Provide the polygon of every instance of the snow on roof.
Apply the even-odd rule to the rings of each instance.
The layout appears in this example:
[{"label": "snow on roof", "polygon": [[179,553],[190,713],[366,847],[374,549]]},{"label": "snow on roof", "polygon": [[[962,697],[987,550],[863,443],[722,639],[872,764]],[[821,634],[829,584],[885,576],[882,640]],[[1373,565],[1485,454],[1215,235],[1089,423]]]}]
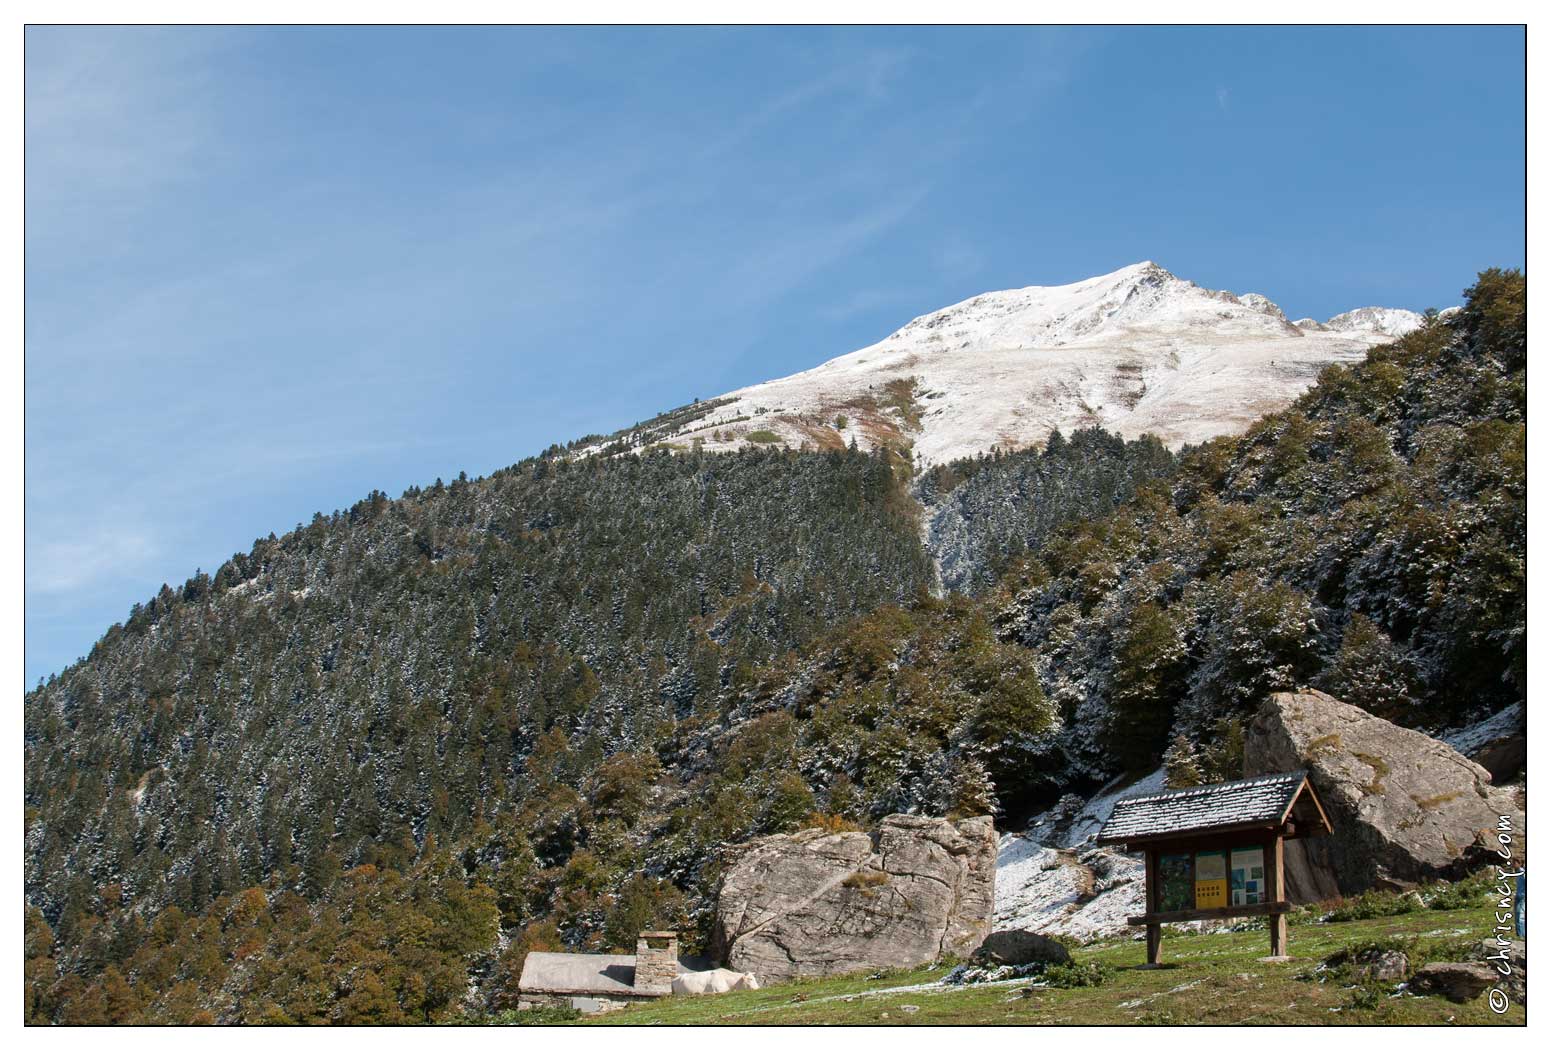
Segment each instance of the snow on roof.
[{"label": "snow on roof", "polygon": [[1099,843],[1115,843],[1162,836],[1264,824],[1275,825],[1282,822],[1307,780],[1307,772],[1302,770],[1291,773],[1268,775],[1232,782],[1166,791],[1117,801],[1099,836]]}]

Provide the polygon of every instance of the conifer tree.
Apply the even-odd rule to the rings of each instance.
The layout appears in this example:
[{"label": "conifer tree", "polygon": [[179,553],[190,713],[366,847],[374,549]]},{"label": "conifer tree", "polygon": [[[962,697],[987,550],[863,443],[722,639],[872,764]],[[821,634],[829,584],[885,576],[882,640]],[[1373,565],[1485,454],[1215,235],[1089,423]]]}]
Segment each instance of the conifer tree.
[{"label": "conifer tree", "polygon": [[1182,734],[1176,734],[1163,757],[1166,774],[1165,783],[1172,788],[1194,787],[1202,784],[1204,779],[1195,745]]}]

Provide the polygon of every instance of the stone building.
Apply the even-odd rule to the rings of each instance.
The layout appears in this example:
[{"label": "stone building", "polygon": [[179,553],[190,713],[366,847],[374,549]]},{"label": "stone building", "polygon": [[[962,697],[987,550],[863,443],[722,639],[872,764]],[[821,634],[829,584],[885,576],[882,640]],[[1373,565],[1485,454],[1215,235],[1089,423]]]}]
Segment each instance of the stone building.
[{"label": "stone building", "polygon": [[647,931],[638,936],[635,955],[532,952],[527,955],[519,981],[519,1003],[523,1009],[541,1006],[570,1006],[587,1013],[611,1010],[636,1002],[671,995],[673,978],[692,969],[678,955],[678,934],[670,931]]}]

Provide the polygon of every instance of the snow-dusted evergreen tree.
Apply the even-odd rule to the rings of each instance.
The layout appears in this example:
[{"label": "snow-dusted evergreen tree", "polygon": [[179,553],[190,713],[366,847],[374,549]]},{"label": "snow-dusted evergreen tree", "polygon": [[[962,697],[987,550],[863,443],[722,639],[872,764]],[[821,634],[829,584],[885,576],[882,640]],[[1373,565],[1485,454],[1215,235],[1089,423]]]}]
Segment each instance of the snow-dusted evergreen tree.
[{"label": "snow-dusted evergreen tree", "polygon": [[1174,457],[1161,443],[1150,437],[1129,441],[1096,428],[1076,430],[1069,439],[1054,430],[1042,448],[1007,454],[990,454],[942,465],[924,473],[914,488],[927,511],[928,544],[940,566],[943,586],[955,591],[982,592],[1013,562],[1039,550],[1048,536],[1069,523],[1102,515],[1132,496],[1141,482],[1166,475],[1173,469]]},{"label": "snow-dusted evergreen tree", "polygon": [[1201,785],[1205,779],[1201,768],[1199,755],[1194,744],[1182,734],[1176,734],[1163,755],[1163,763],[1167,772],[1165,782],[1170,788],[1185,788]]}]

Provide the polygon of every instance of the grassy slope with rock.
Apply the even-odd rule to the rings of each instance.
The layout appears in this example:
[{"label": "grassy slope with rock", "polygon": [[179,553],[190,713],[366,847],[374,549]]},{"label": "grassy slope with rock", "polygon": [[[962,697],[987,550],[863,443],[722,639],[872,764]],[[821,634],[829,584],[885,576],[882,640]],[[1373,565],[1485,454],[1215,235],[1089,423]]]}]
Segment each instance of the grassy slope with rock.
[{"label": "grassy slope with rock", "polygon": [[1341,979],[1320,981],[1319,963],[1341,951],[1395,938],[1409,944],[1416,961],[1458,960],[1491,931],[1492,915],[1483,894],[1482,904],[1450,910],[1419,909],[1410,913],[1337,923],[1294,922],[1291,935],[1292,961],[1266,963],[1267,935],[1264,929],[1202,934],[1165,929],[1163,968],[1140,969],[1145,956],[1141,943],[1127,938],[1107,939],[1074,949],[1074,963],[1094,965],[1104,977],[1100,985],[1058,988],[1032,986],[1028,980],[969,986],[931,986],[951,969],[947,966],[889,973],[879,978],[858,975],[793,982],[756,991],[694,998],[674,998],[587,1019],[585,1025],[777,1025],[876,1024],[884,1025],[1041,1024],[1524,1024],[1525,1007],[1513,1004],[1504,1016],[1492,1013],[1485,996],[1461,1005],[1437,996],[1397,995],[1393,984],[1378,988]]}]

